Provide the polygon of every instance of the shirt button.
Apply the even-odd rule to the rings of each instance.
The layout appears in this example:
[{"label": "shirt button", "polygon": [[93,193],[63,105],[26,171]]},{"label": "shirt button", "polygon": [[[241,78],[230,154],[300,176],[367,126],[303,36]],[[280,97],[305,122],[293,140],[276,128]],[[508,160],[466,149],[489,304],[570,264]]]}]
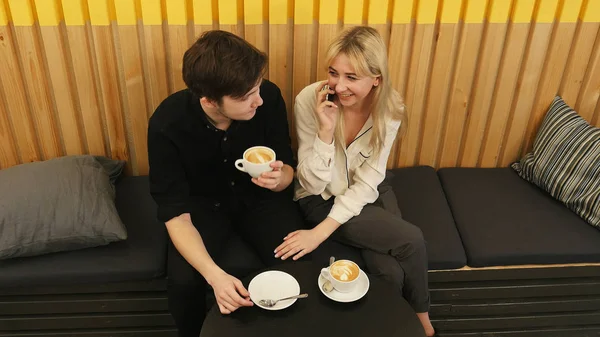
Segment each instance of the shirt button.
[{"label": "shirt button", "polygon": [[226,135],[223,139],[223,141],[227,141],[227,137]]},{"label": "shirt button", "polygon": [[214,204],[215,207],[219,207],[220,206],[220,202],[219,204],[218,202]]},{"label": "shirt button", "polygon": [[226,159],[224,159],[223,162],[225,163],[229,160]]},{"label": "shirt button", "polygon": [[236,185],[235,184],[234,180],[233,182],[232,180],[230,184],[232,185],[230,186],[232,186]]}]

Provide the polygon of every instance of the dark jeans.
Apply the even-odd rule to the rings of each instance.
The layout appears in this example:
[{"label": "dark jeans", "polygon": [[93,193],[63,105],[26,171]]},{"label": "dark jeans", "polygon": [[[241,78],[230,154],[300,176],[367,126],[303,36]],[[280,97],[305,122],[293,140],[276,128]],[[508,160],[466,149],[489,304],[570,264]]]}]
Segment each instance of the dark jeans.
[{"label": "dark jeans", "polygon": [[[223,251],[227,243],[236,233],[253,248],[266,266],[282,263],[280,259],[274,258],[274,250],[288,233],[304,227],[298,205],[290,199],[283,197],[277,199],[257,202],[251,207],[244,207],[233,214],[230,210],[213,208],[200,210],[192,213],[192,221],[200,233],[208,252],[215,261],[222,253],[229,253]],[[203,276],[188,263],[179,253],[170,241],[168,261],[168,291],[169,307],[179,332],[179,337],[198,337],[207,311],[206,302],[207,284]],[[233,275],[239,277],[243,275]]]},{"label": "dark jeans", "polygon": [[[399,288],[406,299],[417,313],[428,312],[429,308],[429,296],[427,275],[428,267],[428,262],[424,238],[420,229],[401,218],[395,195],[389,186],[381,184],[379,189],[380,193],[379,199],[374,203],[365,206],[359,215],[352,218],[336,230],[331,238],[335,240],[361,249],[361,254],[370,273],[381,276],[395,283]],[[320,195],[302,198],[298,202],[311,229],[327,217],[334,203],[334,196],[326,201]]]}]

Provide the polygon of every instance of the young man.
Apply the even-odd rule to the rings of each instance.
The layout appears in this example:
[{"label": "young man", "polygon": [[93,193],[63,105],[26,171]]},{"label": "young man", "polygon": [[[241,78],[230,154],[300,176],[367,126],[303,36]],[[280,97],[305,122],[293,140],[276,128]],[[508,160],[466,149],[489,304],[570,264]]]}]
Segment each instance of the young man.
[{"label": "young man", "polygon": [[[285,235],[303,226],[301,215],[293,199],[293,177],[295,164],[291,147],[285,104],[277,85],[262,79],[267,63],[267,56],[237,36],[223,31],[211,31],[202,35],[186,52],[183,59],[183,78],[188,88],[173,94],[163,101],[150,119],[148,131],[148,143],[151,193],[158,206],[158,219],[165,222],[170,238],[168,265],[168,292],[170,309],[182,337],[198,337],[206,310],[205,299],[208,284],[212,286],[219,309],[225,315],[243,307],[252,305],[247,291],[239,280],[219,267],[214,261],[221,253],[229,237],[235,232],[254,248],[266,265],[272,265],[282,261],[274,257],[274,250]],[[255,179],[233,167],[235,160],[241,158],[244,150],[257,145],[268,146],[276,152],[277,161],[271,164],[272,170]]]}]

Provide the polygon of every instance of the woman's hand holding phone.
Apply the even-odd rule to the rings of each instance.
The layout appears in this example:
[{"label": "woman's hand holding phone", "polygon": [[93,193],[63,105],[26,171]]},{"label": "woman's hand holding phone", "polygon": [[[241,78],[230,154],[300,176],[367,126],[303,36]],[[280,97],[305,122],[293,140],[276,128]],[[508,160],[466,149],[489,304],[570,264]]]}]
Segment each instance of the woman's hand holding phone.
[{"label": "woman's hand holding phone", "polygon": [[319,120],[319,129],[318,134],[320,139],[327,144],[332,144],[334,137],[334,133],[337,121],[339,110],[337,105],[332,101],[328,100],[328,96],[333,100],[335,93],[336,92],[327,85],[328,81],[324,80],[318,85],[316,91],[317,100],[316,109],[316,114]]}]

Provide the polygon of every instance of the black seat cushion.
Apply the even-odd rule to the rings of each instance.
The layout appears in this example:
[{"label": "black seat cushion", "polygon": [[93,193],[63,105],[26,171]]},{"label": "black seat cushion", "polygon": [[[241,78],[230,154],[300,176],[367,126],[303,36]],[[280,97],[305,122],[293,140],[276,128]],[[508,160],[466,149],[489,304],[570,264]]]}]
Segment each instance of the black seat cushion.
[{"label": "black seat cushion", "polygon": [[164,225],[156,220],[156,206],[150,195],[147,177],[123,177],[116,183],[116,206],[120,216],[128,231],[128,240],[109,244],[105,246],[38,256],[5,260],[0,262],[0,287],[48,285],[116,282],[145,280],[159,277],[165,274],[167,234]]},{"label": "black seat cushion", "polygon": [[439,175],[467,253],[468,265],[475,267],[532,264],[553,264],[595,262],[600,262],[600,231],[588,224],[578,216],[548,194],[534,185],[522,179],[511,168],[447,168],[438,170]]},{"label": "black seat cushion", "polygon": [[461,268],[466,265],[466,255],[440,182],[436,172],[432,167],[425,166],[394,169],[388,173],[390,183],[395,193],[403,219],[407,220],[421,229],[427,244],[427,250],[429,261],[429,270]]}]

